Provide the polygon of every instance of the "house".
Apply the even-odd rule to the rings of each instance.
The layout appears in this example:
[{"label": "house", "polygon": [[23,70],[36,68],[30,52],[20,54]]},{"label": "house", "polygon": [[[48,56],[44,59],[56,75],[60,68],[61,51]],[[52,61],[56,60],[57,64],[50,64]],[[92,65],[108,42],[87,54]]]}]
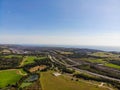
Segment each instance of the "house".
[{"label": "house", "polygon": [[57,76],[55,77],[62,75],[60,73],[56,72],[52,74],[55,76]]}]

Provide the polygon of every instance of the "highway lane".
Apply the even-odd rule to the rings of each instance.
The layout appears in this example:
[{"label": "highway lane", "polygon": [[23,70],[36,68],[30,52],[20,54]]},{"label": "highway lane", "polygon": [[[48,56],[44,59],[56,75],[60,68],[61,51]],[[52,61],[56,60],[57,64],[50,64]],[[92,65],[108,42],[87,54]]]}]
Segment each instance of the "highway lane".
[{"label": "highway lane", "polygon": [[[70,67],[75,70],[78,71],[85,73],[86,73],[96,76],[107,79],[120,82],[120,79],[118,79],[110,77],[103,75],[91,72],[90,71],[82,70],[71,65],[69,65],[69,66]],[[49,55],[50,60],[61,64],[67,67],[68,67],[68,66],[68,65],[67,65],[63,63],[62,63],[53,56]],[[72,61],[72,60],[67,58],[67,60]],[[78,65],[77,61],[76,64],[77,65]],[[74,61],[74,63],[75,63],[75,62]]]},{"label": "highway lane", "polygon": [[90,74],[96,76],[107,79],[120,82],[120,79],[118,79],[106,76],[99,74],[88,71],[79,69],[75,67],[71,67],[74,69],[81,72]]}]

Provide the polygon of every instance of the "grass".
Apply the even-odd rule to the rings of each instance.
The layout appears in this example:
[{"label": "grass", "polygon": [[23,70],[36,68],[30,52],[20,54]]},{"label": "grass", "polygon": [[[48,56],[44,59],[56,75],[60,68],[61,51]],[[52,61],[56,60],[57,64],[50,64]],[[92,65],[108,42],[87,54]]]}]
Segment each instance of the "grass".
[{"label": "grass", "polygon": [[29,83],[25,82],[21,84],[20,88],[23,88],[32,84],[33,83]]},{"label": "grass", "polygon": [[23,56],[19,55],[7,55],[2,57],[7,58],[17,57],[20,58]]},{"label": "grass", "polygon": [[21,69],[17,69],[20,71],[17,72],[23,76],[27,75],[27,71],[26,73],[21,67]]},{"label": "grass", "polygon": [[117,65],[110,63],[106,63],[105,66],[117,69],[120,69],[120,66],[118,65]]},{"label": "grass", "polygon": [[27,74],[23,69],[18,69],[22,72],[20,73]]},{"label": "grass", "polygon": [[0,88],[4,88],[5,87],[9,84],[10,85],[14,84],[18,81],[19,81],[22,76],[22,75],[17,74],[17,70],[1,70],[0,73]]},{"label": "grass", "polygon": [[88,59],[87,61],[94,63],[98,63],[105,64],[103,63],[107,62],[102,59]]},{"label": "grass", "polygon": [[71,52],[66,52],[62,51],[59,53],[64,54],[66,55],[67,54],[74,54]]},{"label": "grass", "polygon": [[49,72],[41,72],[41,76],[40,80],[41,82],[42,90],[89,90],[87,89],[92,90],[108,90],[108,89],[97,87],[99,86],[89,84],[84,82],[80,81],[71,80],[71,78],[67,76],[62,75],[57,77],[56,77],[52,75],[52,71],[47,71]]},{"label": "grass", "polygon": [[5,49],[1,52],[10,53],[11,51],[7,49]]},{"label": "grass", "polygon": [[103,59],[91,58],[80,58],[80,60],[85,61],[87,61],[93,63],[98,63],[103,64],[107,62]]},{"label": "grass", "polygon": [[107,63],[109,62],[102,60],[104,59],[87,59],[89,60],[85,60],[90,62],[93,63],[100,63],[104,65],[105,66],[117,69],[120,69],[120,66],[118,65],[113,64],[111,63]]},{"label": "grass", "polygon": [[24,65],[28,64],[33,63],[35,58],[37,57],[33,56],[28,56],[24,62]]},{"label": "grass", "polygon": [[120,56],[118,55],[107,52],[96,52],[92,54],[90,54],[94,56],[105,57],[118,58]]},{"label": "grass", "polygon": [[44,59],[46,57],[40,57],[32,56],[28,56],[26,57],[25,58],[25,59],[23,63],[23,65],[25,65],[30,64],[35,62],[35,59]]}]

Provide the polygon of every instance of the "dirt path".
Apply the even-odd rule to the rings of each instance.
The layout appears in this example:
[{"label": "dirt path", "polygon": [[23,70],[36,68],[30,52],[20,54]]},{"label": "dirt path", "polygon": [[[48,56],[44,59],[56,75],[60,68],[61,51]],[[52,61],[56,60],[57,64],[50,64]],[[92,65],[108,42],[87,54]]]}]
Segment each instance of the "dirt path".
[{"label": "dirt path", "polygon": [[26,60],[27,56],[25,57],[24,57],[22,61],[19,66],[19,67],[23,66],[23,65]]},{"label": "dirt path", "polygon": [[19,70],[17,70],[17,74],[19,74],[23,76],[28,75],[23,73]]},{"label": "dirt path", "polygon": [[100,87],[102,87],[104,85],[103,81],[99,86]]},{"label": "dirt path", "polygon": [[111,88],[103,85],[106,84],[102,82],[99,86],[98,84],[99,87],[108,88],[110,90],[114,90]]}]

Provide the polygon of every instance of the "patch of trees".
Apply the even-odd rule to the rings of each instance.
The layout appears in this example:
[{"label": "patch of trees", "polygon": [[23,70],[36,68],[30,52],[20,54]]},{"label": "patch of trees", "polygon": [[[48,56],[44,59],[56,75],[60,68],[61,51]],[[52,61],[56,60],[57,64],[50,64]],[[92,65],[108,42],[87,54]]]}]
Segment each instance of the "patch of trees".
[{"label": "patch of trees", "polygon": [[89,55],[86,53],[72,53],[74,54],[69,55],[71,54],[66,55],[66,57],[71,58],[90,58],[101,59],[105,59],[109,57],[105,57],[97,56]]},{"label": "patch of trees", "polygon": [[72,74],[76,71],[75,70],[68,68],[63,68],[62,71],[63,72],[67,73]]},{"label": "patch of trees", "polygon": [[38,80],[34,82],[33,81],[32,85],[22,88],[24,89],[20,88],[20,90],[42,90],[40,83],[40,81]]},{"label": "patch of trees", "polygon": [[22,61],[22,57],[14,57],[8,58],[0,57],[0,69],[4,69],[17,68],[17,67],[20,63]]},{"label": "patch of trees", "polygon": [[82,64],[84,65],[75,66],[78,68],[89,71],[95,73],[96,73],[107,76],[120,79],[120,73],[114,70],[114,71],[110,69],[106,68],[102,66],[103,67],[96,65],[86,65]]},{"label": "patch of trees", "polygon": [[72,74],[76,71],[70,68],[67,68],[67,67],[59,63],[55,62],[53,62],[54,68],[57,67],[58,69],[59,70],[63,73],[67,73]]},{"label": "patch of trees", "polygon": [[95,76],[88,75],[83,73],[78,73],[80,74],[74,74],[73,77],[80,78],[82,78],[86,80],[91,80],[100,81],[98,82],[104,81],[100,78]]},{"label": "patch of trees", "polygon": [[113,64],[120,65],[120,60],[109,60],[109,62]]},{"label": "patch of trees", "polygon": [[56,67],[61,71],[63,70],[61,69],[67,68],[65,66],[57,62],[52,62],[54,66],[54,69]]},{"label": "patch of trees", "polygon": [[4,50],[2,49],[4,48],[0,48],[0,51]]},{"label": "patch of trees", "polygon": [[68,56],[66,57],[73,58],[81,58],[85,57],[85,58],[89,56],[85,53],[76,53],[72,54],[70,56],[70,54],[65,56]]},{"label": "patch of trees", "polygon": [[87,75],[87,74],[80,73],[78,74],[74,74],[73,77],[85,79],[83,80],[91,80],[100,82],[104,82],[108,83],[112,85],[116,88],[120,89],[120,82],[115,81],[111,80],[98,77],[94,76]]},{"label": "patch of trees", "polygon": [[[19,90],[41,90],[40,80],[39,82],[40,75],[35,73],[36,74],[30,74],[26,76],[23,76],[19,81],[14,84],[10,85],[10,84],[6,87],[5,88],[5,89],[2,88],[2,90],[14,90],[18,90],[19,87]],[[23,88],[20,87],[22,83],[28,82],[29,81],[25,81],[31,76],[33,75],[37,75],[37,77],[38,75],[37,80],[35,76],[35,80],[29,82],[32,83],[30,86],[27,86]],[[29,79],[34,79],[34,77],[33,77]]]},{"label": "patch of trees", "polygon": [[42,59],[38,60],[40,59],[36,59],[34,63],[30,64],[24,66],[23,68],[26,72],[30,73],[29,70],[32,66],[33,67],[40,65],[38,66],[42,65],[46,65],[48,67],[43,70],[44,71],[45,71],[51,68],[49,67],[52,67],[52,62],[48,59],[50,58],[44,58]]}]

